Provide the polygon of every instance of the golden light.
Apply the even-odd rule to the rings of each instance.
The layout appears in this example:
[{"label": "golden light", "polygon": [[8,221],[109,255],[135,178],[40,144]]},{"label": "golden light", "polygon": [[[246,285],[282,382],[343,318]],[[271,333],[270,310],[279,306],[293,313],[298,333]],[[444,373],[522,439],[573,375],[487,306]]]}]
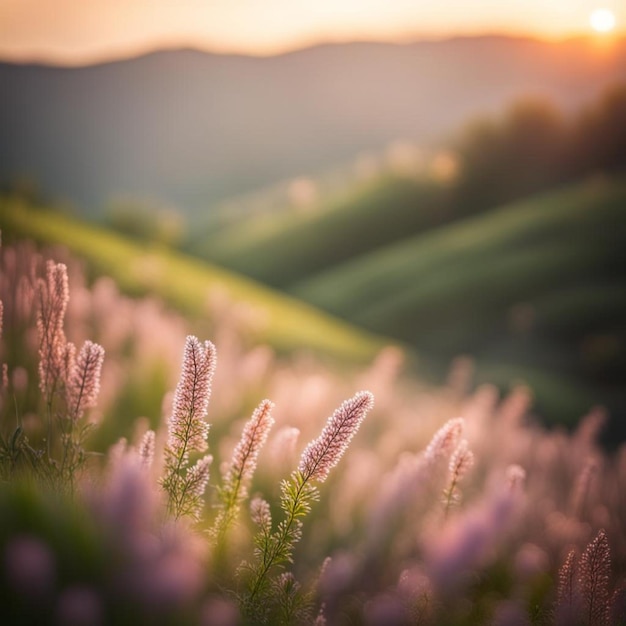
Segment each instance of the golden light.
[{"label": "golden light", "polygon": [[590,22],[592,29],[599,33],[607,33],[611,31],[615,28],[616,22],[615,16],[611,10],[604,8],[600,8],[593,11],[590,16]]}]

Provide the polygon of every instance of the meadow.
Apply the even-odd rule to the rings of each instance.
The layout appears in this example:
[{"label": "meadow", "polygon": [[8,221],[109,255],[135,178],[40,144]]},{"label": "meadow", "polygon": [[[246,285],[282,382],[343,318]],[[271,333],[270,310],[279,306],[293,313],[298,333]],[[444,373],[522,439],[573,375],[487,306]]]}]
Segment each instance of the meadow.
[{"label": "meadow", "polygon": [[59,248],[38,250],[32,243],[17,241],[1,248],[2,360],[0,535],[2,612],[9,624],[208,624],[623,624],[626,613],[626,512],[622,495],[626,484],[626,449],[607,453],[596,442],[607,416],[598,408],[583,416],[576,430],[546,429],[531,418],[531,391],[520,386],[503,397],[491,384],[473,389],[471,362],[456,361],[445,386],[427,386],[406,373],[402,351],[383,347],[369,365],[337,368],[309,351],[284,355],[249,334],[250,317],[225,299],[195,325],[154,299],[130,299],[106,276],[86,281],[83,263]]}]

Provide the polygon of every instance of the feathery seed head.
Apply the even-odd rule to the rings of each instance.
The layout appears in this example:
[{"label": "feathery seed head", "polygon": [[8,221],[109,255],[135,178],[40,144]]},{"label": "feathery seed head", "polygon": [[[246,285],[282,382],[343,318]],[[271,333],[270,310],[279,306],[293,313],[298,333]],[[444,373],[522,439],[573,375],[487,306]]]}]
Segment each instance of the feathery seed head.
[{"label": "feathery seed head", "polygon": [[579,569],[579,585],[583,596],[587,623],[594,624],[608,624],[609,612],[609,582],[611,574],[611,560],[609,543],[605,532],[602,528],[596,537],[587,547],[581,557]]},{"label": "feathery seed head", "polygon": [[101,370],[104,358],[104,349],[100,345],[86,340],[74,364],[74,350],[72,344],[68,344],[69,348],[64,349],[64,362],[67,367],[71,367],[71,372],[67,380],[66,387],[67,400],[69,411],[69,416],[75,421],[81,417],[86,409],[95,406],[100,388],[100,380]]},{"label": "feathery seed head", "polygon": [[154,459],[155,449],[155,432],[152,430],[147,430],[143,437],[139,449],[139,456],[143,467],[147,468],[151,467]]},{"label": "feathery seed head", "polygon": [[67,387],[71,384],[70,380],[73,375],[76,362],[76,348],[75,344],[71,342],[67,342],[62,348],[60,362],[60,373],[63,380],[67,381]]},{"label": "feathery seed head", "polygon": [[374,401],[373,395],[368,391],[361,391],[352,398],[344,402],[329,419],[320,436],[308,444],[302,454],[298,469],[306,480],[311,479],[324,482],[328,476],[331,469],[338,463],[368,412],[373,407]]},{"label": "feathery seed head", "polygon": [[69,290],[67,268],[64,264],[48,261],[46,279],[38,280],[38,299],[37,324],[40,340],[39,355],[40,359],[39,364],[40,389],[44,395],[48,395],[53,391],[56,380],[62,377],[63,372],[64,352],[66,341],[63,329],[64,318],[69,298]]},{"label": "feathery seed head", "polygon": [[475,461],[474,454],[469,450],[467,440],[463,439],[458,445],[452,455],[450,460],[449,467],[450,476],[455,480],[461,479],[472,467]]},{"label": "feathery seed head", "polygon": [[246,423],[239,441],[233,452],[230,467],[225,477],[225,482],[241,481],[243,489],[245,490],[245,482],[250,480],[256,468],[259,453],[266,441],[274,420],[270,413],[274,406],[272,402],[266,399],[256,408],[250,420]]},{"label": "feathery seed head", "polygon": [[210,426],[205,422],[211,390],[211,385],[216,363],[216,353],[215,346],[209,341],[202,343],[194,336],[188,336],[185,345],[181,376],[174,395],[172,414],[168,426],[168,446],[172,452],[176,453],[183,449],[185,457],[192,450],[203,452],[208,448],[206,440]]},{"label": "feathery seed head", "polygon": [[270,507],[267,501],[260,497],[254,497],[250,503],[250,513],[252,521],[263,530],[268,530],[271,528],[272,520]]},{"label": "feathery seed head", "polygon": [[590,487],[592,483],[594,475],[599,468],[596,459],[589,457],[586,460],[581,471],[576,480],[571,494],[570,503],[570,513],[576,517],[580,517],[585,507],[585,502],[590,492]]},{"label": "feathery seed head", "polygon": [[576,552],[573,548],[568,554],[565,561],[559,571],[558,579],[557,598],[557,604],[564,606],[568,606],[572,604],[573,595],[575,590],[575,564]]},{"label": "feathery seed head", "polygon": [[209,480],[209,469],[213,459],[212,455],[206,455],[198,460],[195,465],[188,469],[186,476],[186,482],[189,493],[199,498],[203,495]]},{"label": "feathery seed head", "polygon": [[452,453],[456,446],[462,432],[464,423],[463,418],[455,418],[448,421],[436,432],[426,449],[425,454],[426,460],[431,463],[447,457]]}]

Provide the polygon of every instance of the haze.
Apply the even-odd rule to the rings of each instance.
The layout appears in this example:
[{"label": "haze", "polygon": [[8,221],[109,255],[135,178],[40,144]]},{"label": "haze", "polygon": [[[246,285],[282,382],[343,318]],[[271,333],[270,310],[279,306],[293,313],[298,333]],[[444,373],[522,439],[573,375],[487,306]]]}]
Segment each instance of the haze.
[{"label": "haze", "polygon": [[626,20],[626,5],[619,0],[472,0],[447,0],[437,3],[419,0],[176,0],[0,0],[0,59],[26,61],[32,60],[74,64],[123,57],[157,48],[186,46],[216,51],[258,54],[270,54],[325,41],[381,40],[406,41],[426,37],[443,37],[462,34],[491,33],[532,36],[554,39],[590,34],[589,15],[602,6],[616,15],[617,31],[623,31]]}]

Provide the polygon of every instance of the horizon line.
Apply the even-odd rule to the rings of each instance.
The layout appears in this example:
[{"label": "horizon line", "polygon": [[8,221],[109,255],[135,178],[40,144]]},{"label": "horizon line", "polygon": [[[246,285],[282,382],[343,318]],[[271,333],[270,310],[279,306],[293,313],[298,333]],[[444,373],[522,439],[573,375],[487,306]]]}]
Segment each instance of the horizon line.
[{"label": "horizon line", "polygon": [[535,33],[492,31],[434,35],[417,35],[398,38],[356,38],[352,39],[330,38],[313,39],[292,45],[286,44],[267,51],[251,51],[235,46],[229,47],[194,41],[162,41],[82,55],[78,58],[72,53],[58,53],[42,50],[14,54],[0,51],[0,63],[16,65],[34,65],[73,68],[89,67],[127,61],[144,57],[161,52],[194,51],[213,55],[264,59],[280,57],[322,47],[368,44],[390,45],[399,47],[425,43],[445,43],[459,40],[502,39],[522,41],[531,41],[550,44],[561,44],[579,41],[607,45],[626,42],[626,29],[600,36],[585,32],[553,36]]}]

